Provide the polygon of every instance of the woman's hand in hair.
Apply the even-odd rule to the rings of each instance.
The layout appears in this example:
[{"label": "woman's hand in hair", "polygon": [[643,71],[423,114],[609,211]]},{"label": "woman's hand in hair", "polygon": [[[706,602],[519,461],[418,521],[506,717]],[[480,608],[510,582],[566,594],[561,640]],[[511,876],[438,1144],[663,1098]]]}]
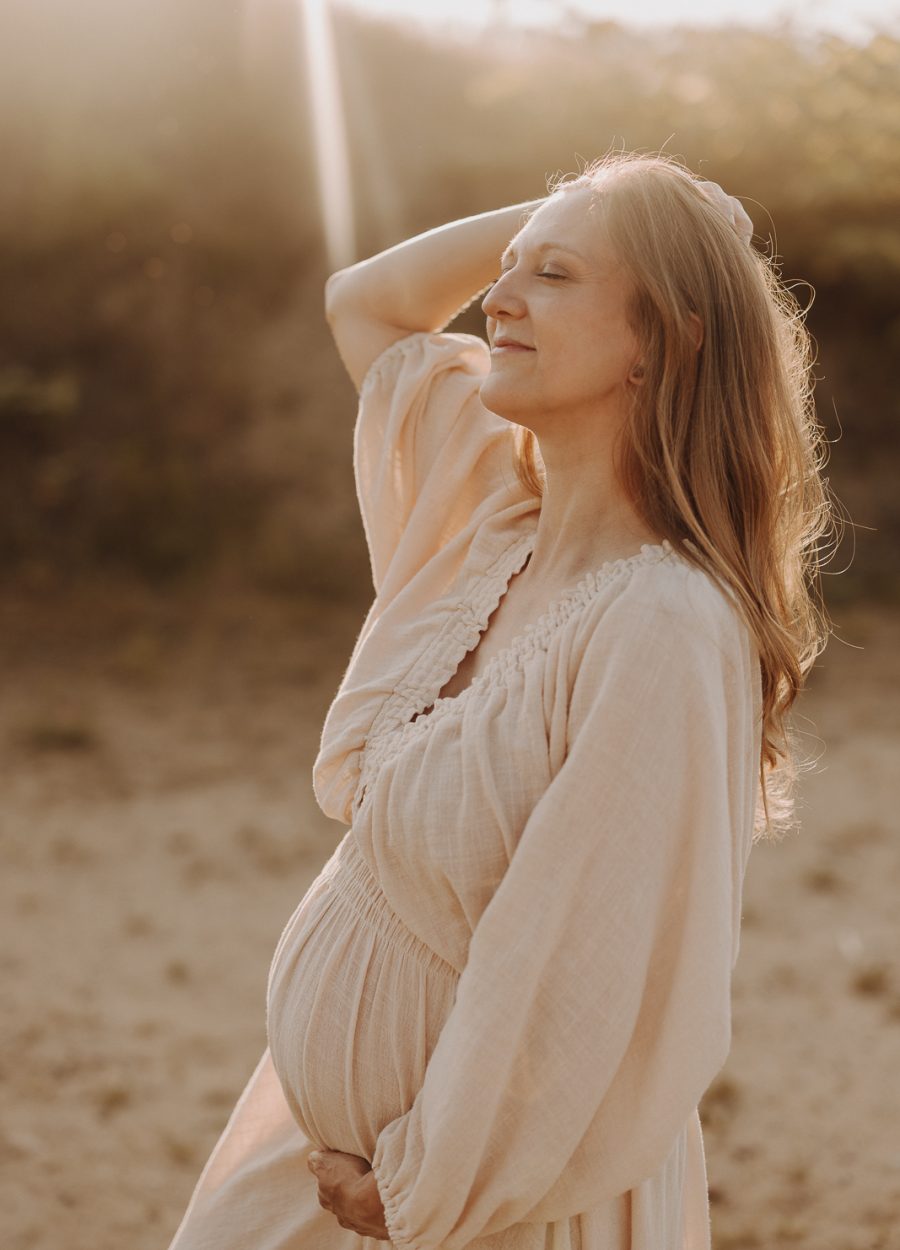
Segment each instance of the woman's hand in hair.
[{"label": "woman's hand in hair", "polygon": [[721,186],[714,182],[703,180],[698,180],[698,184],[703,192],[715,205],[722,213],[732,226],[739,238],[749,246],[754,230],[752,221],[737,198],[727,194]]}]

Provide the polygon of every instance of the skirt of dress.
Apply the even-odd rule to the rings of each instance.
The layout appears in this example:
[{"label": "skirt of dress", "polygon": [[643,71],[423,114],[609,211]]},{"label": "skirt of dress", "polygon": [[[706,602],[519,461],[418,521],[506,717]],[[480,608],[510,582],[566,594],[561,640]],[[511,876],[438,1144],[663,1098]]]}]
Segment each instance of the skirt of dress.
[{"label": "skirt of dress", "polygon": [[[311,886],[285,928],[271,963],[268,998],[269,1044],[199,1180],[170,1250],[367,1250],[387,1246],[344,1229],[318,1203],[316,1183],[305,1163],[311,1148],[337,1149],[371,1159],[379,1131],[410,1108],[455,995],[458,973],[413,934],[393,912],[349,833]],[[519,1224],[472,1244],[482,1250],[709,1250],[707,1209],[693,1211],[690,1195],[707,1192],[699,1118],[693,1117],[662,1170],[641,1185],[600,1208],[550,1225]],[[663,1195],[685,1195],[684,1210],[673,1211]],[[683,1232],[672,1242],[673,1228]]]},{"label": "skirt of dress", "polygon": [[343,1229],[332,1214],[319,1205],[315,1179],[305,1164],[312,1145],[293,1120],[267,1049],[235,1108],[222,1135],[200,1177],[181,1222],[170,1245],[170,1250],[362,1250],[388,1245]]}]

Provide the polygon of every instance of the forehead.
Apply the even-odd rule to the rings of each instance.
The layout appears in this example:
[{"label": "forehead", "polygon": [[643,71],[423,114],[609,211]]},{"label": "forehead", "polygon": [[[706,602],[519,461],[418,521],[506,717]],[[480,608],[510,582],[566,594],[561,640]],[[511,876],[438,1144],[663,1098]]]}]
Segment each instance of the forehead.
[{"label": "forehead", "polygon": [[596,263],[615,263],[603,228],[601,207],[597,195],[589,188],[573,189],[557,193],[545,201],[511,241],[510,248],[514,251],[537,248],[551,241],[574,249]]}]

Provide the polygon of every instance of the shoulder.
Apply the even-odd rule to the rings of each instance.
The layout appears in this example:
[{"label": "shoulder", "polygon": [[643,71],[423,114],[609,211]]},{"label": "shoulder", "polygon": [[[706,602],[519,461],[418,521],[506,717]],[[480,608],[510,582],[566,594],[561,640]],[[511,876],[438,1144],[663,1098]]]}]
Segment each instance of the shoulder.
[{"label": "shoulder", "polygon": [[631,607],[643,603],[652,606],[660,623],[667,623],[678,632],[696,631],[719,638],[737,638],[745,632],[745,625],[733,591],[707,571],[674,550],[656,565],[637,568],[625,591]]},{"label": "shoulder", "polygon": [[611,577],[609,586],[601,589],[583,623],[584,660],[589,664],[607,664],[613,656],[634,664],[653,666],[661,662],[687,664],[746,665],[751,647],[751,635],[732,590],[666,543],[652,554],[646,554]]},{"label": "shoulder", "polygon": [[751,707],[758,666],[750,633],[729,593],[709,574],[672,550],[664,558],[639,560],[607,579],[579,619],[569,655],[569,733],[572,738],[593,718],[611,718],[631,727],[646,720],[662,731],[666,724],[675,732],[699,732],[700,723],[722,726]]}]

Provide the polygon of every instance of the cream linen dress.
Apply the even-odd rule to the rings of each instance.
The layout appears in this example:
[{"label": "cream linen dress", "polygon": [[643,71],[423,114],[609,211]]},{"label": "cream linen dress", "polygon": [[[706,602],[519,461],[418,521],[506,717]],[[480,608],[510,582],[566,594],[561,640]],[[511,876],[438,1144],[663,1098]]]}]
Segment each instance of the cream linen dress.
[{"label": "cream linen dress", "polygon": [[540,504],[519,485],[512,468],[512,425],[482,407],[478,389],[491,364],[485,343],[471,335],[415,333],[384,351],[363,380],[354,439],[354,468],[376,593],[324,726],[312,781],[321,809],[349,828],[283,931],[268,978],[268,1047],[198,1183],[171,1250],[355,1250],[363,1240],[322,1209],[304,1159],[314,1144],[371,1160],[394,1245],[415,1250],[705,1250],[709,1245],[709,1213],[698,1101],[730,1049],[730,978],[738,948],[742,885],[756,810],[761,708],[758,658],[729,596],[665,542],[599,568],[565,591],[457,696],[437,699],[533,549]]}]

